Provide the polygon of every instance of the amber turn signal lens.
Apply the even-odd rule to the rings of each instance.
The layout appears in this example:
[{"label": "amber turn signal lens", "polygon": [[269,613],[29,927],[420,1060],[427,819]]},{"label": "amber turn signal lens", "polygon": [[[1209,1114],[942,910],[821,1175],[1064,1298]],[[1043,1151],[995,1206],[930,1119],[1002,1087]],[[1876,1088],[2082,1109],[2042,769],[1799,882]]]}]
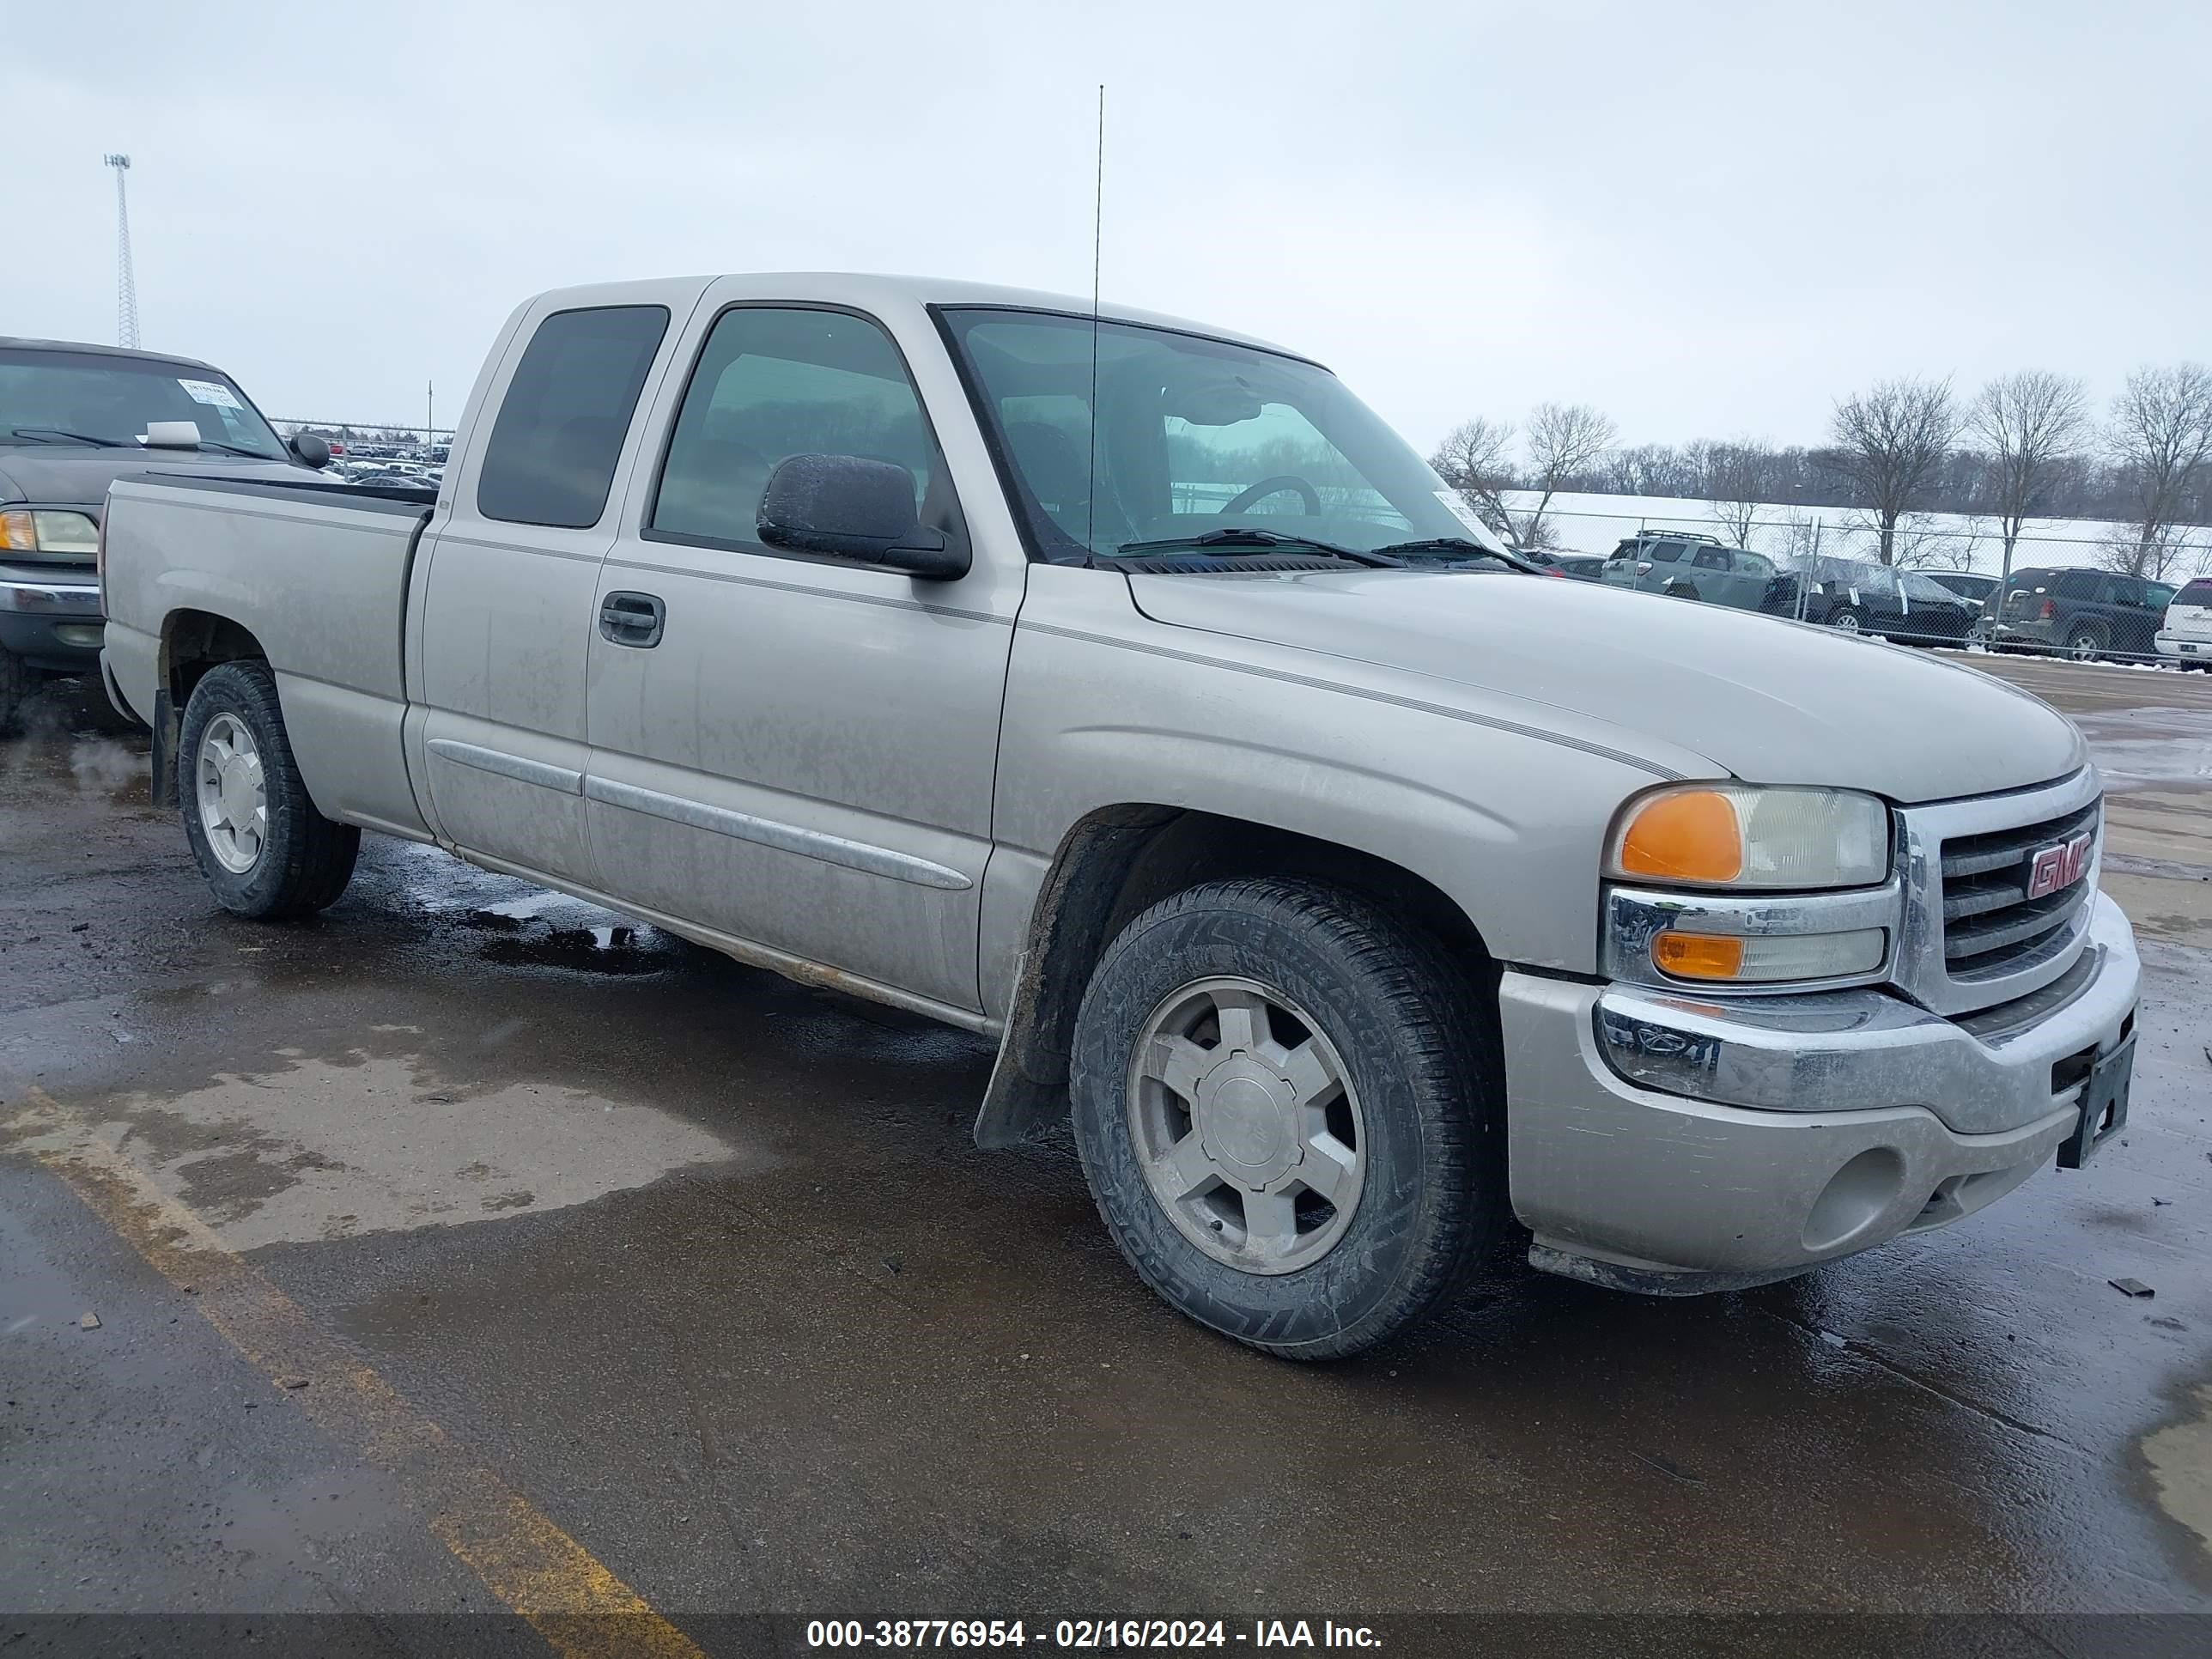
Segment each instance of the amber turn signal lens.
[{"label": "amber turn signal lens", "polygon": [[37,542],[32,514],[23,510],[0,511],[0,546],[11,550],[28,551],[36,550]]},{"label": "amber turn signal lens", "polygon": [[1626,828],[1618,852],[1618,867],[1625,874],[1664,881],[1730,882],[1741,873],[1744,860],[1741,829],[1735,804],[1721,793],[1710,790],[1685,790],[1657,796],[1643,807]]},{"label": "amber turn signal lens", "polygon": [[1681,978],[1723,981],[1736,979],[1742,967],[1745,940],[1738,938],[1668,932],[1658,934],[1652,943],[1652,961],[1664,972]]}]

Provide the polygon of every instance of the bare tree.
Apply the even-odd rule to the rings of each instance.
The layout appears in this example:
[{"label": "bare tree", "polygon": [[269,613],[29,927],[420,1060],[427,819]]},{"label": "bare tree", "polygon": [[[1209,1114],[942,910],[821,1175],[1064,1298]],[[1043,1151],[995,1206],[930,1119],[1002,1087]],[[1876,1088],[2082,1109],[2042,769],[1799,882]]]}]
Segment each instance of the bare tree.
[{"label": "bare tree", "polygon": [[1705,489],[1711,519],[1735,546],[1748,548],[1765,507],[1773,454],[1770,447],[1762,441],[1747,439],[1711,445],[1706,451]]},{"label": "bare tree", "polygon": [[2133,509],[2131,537],[2109,549],[2107,562],[2120,573],[2160,580],[2190,544],[2185,515],[2205,486],[2207,471],[2212,471],[2212,372],[2199,365],[2185,363],[2168,368],[2140,369],[2131,375],[2114,403],[2106,439],[2114,461],[2123,475]]},{"label": "bare tree", "polygon": [[1881,563],[1893,563],[1898,520],[1917,506],[1942,471],[1961,422],[1948,382],[1900,379],[1881,382],[1869,390],[1839,402],[1835,408],[1831,430],[1838,452],[1833,465],[1854,489],[1872,517]]},{"label": "bare tree", "polygon": [[1516,429],[1510,422],[1477,417],[1462,423],[1448,434],[1431,458],[1431,465],[1452,486],[1493,532],[1510,539],[1516,535],[1512,518],[1503,500],[1503,492],[1516,483],[1510,456]]},{"label": "bare tree", "polygon": [[1526,547],[1543,546],[1544,516],[1554,495],[1594,467],[1613,445],[1616,431],[1613,422],[1589,405],[1544,403],[1532,410],[1526,439],[1530,473],[1528,487],[1538,495],[1537,502],[1522,520],[1520,541]]},{"label": "bare tree", "polygon": [[2008,585],[2017,544],[2027,519],[2045,510],[2054,487],[2069,473],[2089,432],[2083,384],[2078,377],[2028,369],[1992,380],[1979,392],[1967,415],[1967,428],[1988,451],[1987,476],[1990,505],[1997,518],[2002,544],[2001,594]]}]

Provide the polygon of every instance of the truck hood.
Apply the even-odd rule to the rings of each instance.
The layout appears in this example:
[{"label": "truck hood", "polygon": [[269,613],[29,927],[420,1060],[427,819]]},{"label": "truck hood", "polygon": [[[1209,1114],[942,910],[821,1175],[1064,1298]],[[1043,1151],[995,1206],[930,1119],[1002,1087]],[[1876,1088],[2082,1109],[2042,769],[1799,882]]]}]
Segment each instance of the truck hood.
[{"label": "truck hood", "polygon": [[216,452],[11,445],[0,448],[0,502],[31,502],[49,506],[80,505],[94,508],[103,503],[109,486],[117,477],[143,474],[185,474],[245,478],[298,478],[320,476],[301,465],[239,457]]},{"label": "truck hood", "polygon": [[1855,787],[1906,803],[2002,791],[2063,777],[2086,763],[2087,746],[2073,724],[2045,703],[2006,683],[1932,655],[1779,619],[1587,582],[1497,574],[1377,570],[1285,574],[1134,574],[1128,578],[1137,607],[1155,621],[1432,677],[1522,704],[1522,721],[1543,727],[1542,706],[1610,726],[1609,745],[1665,768],[1688,751],[1747,781]]}]

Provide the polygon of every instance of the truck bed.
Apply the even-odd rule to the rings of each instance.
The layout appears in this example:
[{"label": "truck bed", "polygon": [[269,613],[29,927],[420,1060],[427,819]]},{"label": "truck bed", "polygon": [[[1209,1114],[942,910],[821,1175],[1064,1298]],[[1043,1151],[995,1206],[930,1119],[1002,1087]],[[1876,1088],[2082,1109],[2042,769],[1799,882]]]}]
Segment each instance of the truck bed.
[{"label": "truck bed", "polygon": [[107,659],[123,699],[158,732],[170,715],[162,641],[204,606],[251,635],[273,671],[297,760],[316,800],[328,815],[410,836],[426,835],[401,756],[400,727],[406,704],[405,617],[414,557],[435,492],[325,483],[141,476],[112,485],[106,519],[104,578]]}]

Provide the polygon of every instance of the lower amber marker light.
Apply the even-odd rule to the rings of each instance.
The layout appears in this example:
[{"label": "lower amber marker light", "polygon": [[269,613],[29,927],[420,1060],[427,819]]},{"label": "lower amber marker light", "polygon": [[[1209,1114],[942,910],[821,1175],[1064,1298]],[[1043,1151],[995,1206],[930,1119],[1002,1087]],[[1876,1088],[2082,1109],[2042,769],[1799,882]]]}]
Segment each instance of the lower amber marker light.
[{"label": "lower amber marker light", "polygon": [[1654,963],[1666,973],[1685,979],[1730,980],[1739,976],[1742,965],[1745,942],[1740,938],[1667,932],[1660,933],[1653,939],[1652,954]]}]

